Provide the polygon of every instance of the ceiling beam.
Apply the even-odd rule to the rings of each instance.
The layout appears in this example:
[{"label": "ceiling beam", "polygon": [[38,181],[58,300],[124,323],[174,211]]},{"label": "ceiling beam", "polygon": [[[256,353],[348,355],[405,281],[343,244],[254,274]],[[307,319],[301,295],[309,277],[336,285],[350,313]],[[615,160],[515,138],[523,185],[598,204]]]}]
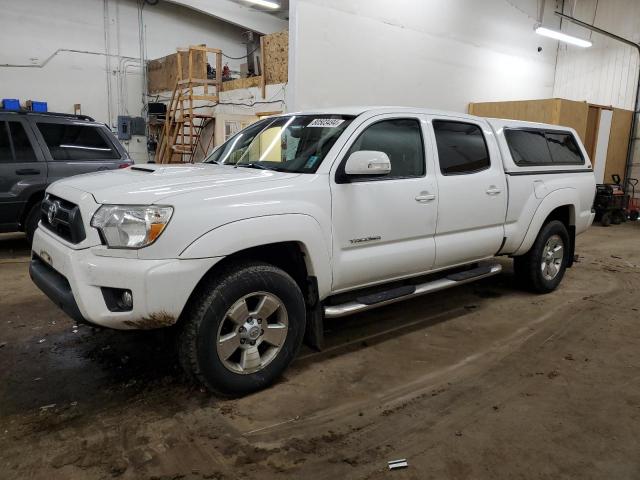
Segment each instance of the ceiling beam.
[{"label": "ceiling beam", "polygon": [[273,33],[288,29],[288,22],[277,17],[228,0],[216,0],[214,3],[209,0],[166,0],[172,3],[180,5],[238,26],[258,33],[265,34]]}]

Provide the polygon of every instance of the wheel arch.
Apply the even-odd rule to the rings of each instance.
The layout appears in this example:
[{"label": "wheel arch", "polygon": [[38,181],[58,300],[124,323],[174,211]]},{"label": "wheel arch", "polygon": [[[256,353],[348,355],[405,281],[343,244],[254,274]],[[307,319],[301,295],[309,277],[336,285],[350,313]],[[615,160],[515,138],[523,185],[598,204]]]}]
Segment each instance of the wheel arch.
[{"label": "wheel arch", "polygon": [[44,199],[45,193],[45,189],[40,189],[42,190],[37,190],[31,193],[20,214],[19,219],[19,228],[24,231],[26,219],[29,213],[33,206]]},{"label": "wheel arch", "polygon": [[[525,254],[529,251],[543,226],[554,219],[562,222],[566,226],[569,233],[572,245],[570,246],[572,254],[575,236],[576,214],[576,205],[579,205],[576,189],[566,188],[557,190],[546,196],[536,210],[522,242],[519,247],[513,255],[516,256]],[[572,261],[573,255],[570,255],[570,262]]]},{"label": "wheel arch", "polygon": [[278,256],[274,252],[284,254],[290,250],[295,251],[296,258],[303,261],[307,276],[317,278],[319,295],[323,297],[329,294],[331,286],[331,272],[328,242],[320,225],[312,216],[301,214],[284,214],[257,217],[231,222],[213,229],[201,236],[184,248],[179,257],[184,259],[195,258],[225,257],[220,264],[248,256],[262,260],[266,258],[278,262]]}]

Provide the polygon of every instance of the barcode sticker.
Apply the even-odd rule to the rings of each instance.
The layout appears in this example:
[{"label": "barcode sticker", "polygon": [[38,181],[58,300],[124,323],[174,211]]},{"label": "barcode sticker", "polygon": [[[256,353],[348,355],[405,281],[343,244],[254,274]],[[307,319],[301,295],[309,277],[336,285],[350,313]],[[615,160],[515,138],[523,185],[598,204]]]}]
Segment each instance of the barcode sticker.
[{"label": "barcode sticker", "polygon": [[320,118],[322,119],[315,119],[306,126],[309,127],[314,127],[331,128],[335,128],[345,121],[342,119]]}]

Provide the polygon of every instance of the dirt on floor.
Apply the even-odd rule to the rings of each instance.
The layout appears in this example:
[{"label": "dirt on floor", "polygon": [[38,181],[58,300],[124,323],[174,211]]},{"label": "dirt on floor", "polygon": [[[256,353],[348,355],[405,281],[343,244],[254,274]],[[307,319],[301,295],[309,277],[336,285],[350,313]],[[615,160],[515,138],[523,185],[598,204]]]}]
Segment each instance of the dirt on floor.
[{"label": "dirt on floor", "polygon": [[[28,247],[19,235],[0,235],[0,479],[290,479],[515,479],[519,478],[640,479],[640,222],[607,228],[595,226],[578,240],[579,262],[570,269],[558,291],[541,297],[515,289],[508,259],[503,275],[348,318],[331,321],[327,326],[327,349],[319,354],[305,349],[276,386],[248,397],[232,400],[217,398],[188,383],[177,366],[170,331],[117,332],[76,325],[35,288],[28,276]],[[387,461],[406,457],[409,467],[389,472]]]}]

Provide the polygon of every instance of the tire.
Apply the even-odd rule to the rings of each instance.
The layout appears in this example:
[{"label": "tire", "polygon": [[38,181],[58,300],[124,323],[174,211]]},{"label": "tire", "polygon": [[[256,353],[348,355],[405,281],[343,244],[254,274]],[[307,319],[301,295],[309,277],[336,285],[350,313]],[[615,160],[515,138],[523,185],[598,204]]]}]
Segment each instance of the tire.
[{"label": "tire", "polygon": [[32,243],[34,234],[39,222],[41,214],[41,202],[39,201],[32,206],[27,215],[25,219],[24,228],[25,233],[28,244],[31,245]]},{"label": "tire", "polygon": [[[553,220],[543,226],[530,250],[525,255],[514,257],[514,270],[519,284],[528,290],[540,293],[549,293],[555,290],[563,278],[568,260],[567,255],[570,239],[567,229],[561,221]],[[554,254],[553,252],[556,246],[561,246],[560,255],[556,249]]]},{"label": "tire", "polygon": [[631,210],[629,214],[629,220],[633,221],[637,221],[640,215],[640,211],[639,213],[638,210]]},{"label": "tire", "polygon": [[188,306],[179,338],[178,349],[180,361],[188,376],[196,379],[212,392],[226,396],[240,396],[262,389],[270,385],[281,375],[298,353],[304,336],[306,313],[304,297],[297,283],[284,271],[266,263],[244,263],[226,270],[206,280]]},{"label": "tire", "polygon": [[611,215],[611,223],[615,225],[618,225],[622,223],[623,219],[622,220],[623,214],[620,210],[614,210]]},{"label": "tire", "polygon": [[601,217],[600,222],[602,226],[607,227],[611,225],[611,220],[612,222],[611,214],[608,212],[604,212]]}]

